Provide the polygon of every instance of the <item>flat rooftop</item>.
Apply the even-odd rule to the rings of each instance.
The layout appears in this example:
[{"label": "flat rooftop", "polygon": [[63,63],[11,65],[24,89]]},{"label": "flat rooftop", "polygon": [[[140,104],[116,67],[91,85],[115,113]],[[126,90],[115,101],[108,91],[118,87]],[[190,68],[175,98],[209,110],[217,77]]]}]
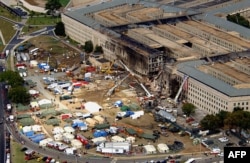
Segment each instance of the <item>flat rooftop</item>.
[{"label": "flat rooftop", "polygon": [[204,47],[206,47],[212,51],[210,52],[215,52],[221,54],[225,54],[230,52],[226,50],[215,44],[209,43],[207,41],[193,35],[185,31],[184,31],[177,27],[173,25],[167,24],[163,24],[165,25],[158,25],[153,28],[158,28],[173,34],[182,39],[179,41],[177,39],[177,42],[182,42],[185,43],[185,41],[181,41],[182,40],[186,40],[186,42],[188,42],[195,43]]},{"label": "flat rooftop", "polygon": [[230,34],[222,31],[218,29],[205,25],[203,25],[205,24],[200,22],[194,21],[183,21],[181,22],[189,25],[193,27],[201,30],[216,36],[225,40],[227,40],[235,44],[237,44],[242,47],[249,49],[250,47],[250,42],[242,39],[240,38]]},{"label": "flat rooftop", "polygon": [[129,19],[126,19],[126,14],[132,11],[135,11],[144,7],[140,5],[123,5],[122,7],[118,7],[106,10],[103,10],[94,14],[96,16],[102,17],[102,18],[114,23],[114,24],[118,25],[122,25],[130,23]]},{"label": "flat rooftop", "polygon": [[162,15],[163,18],[163,10],[155,7],[145,7],[142,5],[136,4],[138,5],[131,5],[125,4],[127,5],[124,5],[109,9],[99,11],[99,12],[94,13],[95,17],[94,18],[98,17],[99,21],[100,21],[101,18],[106,21],[110,22],[110,24],[119,25],[132,24],[130,23],[137,22],[141,22],[151,20],[153,20],[155,15]]},{"label": "flat rooftop", "polygon": [[[214,63],[214,65],[209,65],[208,61],[202,60],[197,60],[195,61],[189,61],[181,63],[177,65],[177,70],[182,73],[218,91],[230,97],[246,96],[250,96],[250,82],[249,75],[246,74],[238,70],[237,70],[231,66],[227,66],[230,64],[228,62],[222,63]],[[211,66],[214,68],[243,82],[242,84],[236,85],[233,86],[221,80],[216,78],[209,74],[205,72],[204,67],[202,71],[201,69],[202,66]],[[249,67],[250,57],[250,52],[242,52],[242,55],[244,55],[248,57],[241,59],[237,56],[241,56],[241,53],[229,55],[235,57],[238,57],[233,59],[234,62],[241,63]]]},{"label": "flat rooftop", "polygon": [[[183,45],[176,42],[174,42],[158,35],[153,32],[153,31],[146,28],[137,28],[135,29],[130,29],[134,32],[137,33],[143,37],[141,38],[145,37],[147,39],[151,40],[164,46],[168,48],[175,53],[176,53],[180,56],[179,57],[175,56],[177,59],[180,58],[187,57],[200,58],[200,54],[194,51],[190,48],[183,46]],[[138,41],[140,41],[140,38],[137,38]],[[136,39],[135,37],[134,39]]]},{"label": "flat rooftop", "polygon": [[236,79],[242,83],[233,85],[234,87],[239,88],[250,88],[250,79],[249,75],[233,67],[233,62],[237,62],[238,63],[249,67],[250,63],[250,59],[249,58],[245,58],[243,59],[236,59],[232,62],[233,61],[223,63],[219,62],[213,64],[207,65],[203,65],[199,66],[199,70],[206,72],[206,70],[210,67],[220,72],[221,72],[227,76],[231,77],[232,78]]}]

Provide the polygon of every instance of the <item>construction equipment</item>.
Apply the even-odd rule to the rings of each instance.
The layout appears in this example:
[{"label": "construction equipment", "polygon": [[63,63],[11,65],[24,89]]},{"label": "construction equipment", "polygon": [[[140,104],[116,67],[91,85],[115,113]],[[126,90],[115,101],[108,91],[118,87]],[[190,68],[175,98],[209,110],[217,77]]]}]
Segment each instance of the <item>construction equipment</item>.
[{"label": "construction equipment", "polygon": [[106,95],[109,96],[111,96],[114,92],[117,87],[122,84],[123,81],[127,79],[130,75],[129,73],[128,75],[127,75],[122,79],[119,81],[110,89],[109,90]]},{"label": "construction equipment", "polygon": [[102,69],[101,68],[101,72],[108,74],[112,74],[113,73],[112,70],[111,70],[116,60],[113,60],[112,63],[111,61],[109,66]]},{"label": "construction equipment", "polygon": [[183,80],[179,89],[173,101],[174,103],[175,106],[178,102],[178,99],[180,94],[183,89],[184,85],[186,82],[188,78],[188,76],[184,76]]},{"label": "construction equipment", "polygon": [[121,64],[125,69],[127,71],[133,76],[135,76],[135,74],[122,62],[124,61],[119,60],[119,61]]},{"label": "construction equipment", "polygon": [[133,71],[128,68],[121,60],[119,60],[120,62],[126,70],[127,71],[132,75],[130,76],[133,76],[137,83],[137,85],[138,83],[145,92],[147,97],[152,98],[150,97],[154,97],[155,96],[151,94],[146,88],[139,80],[137,76],[139,75],[135,75]]},{"label": "construction equipment", "polygon": [[184,78],[178,91],[174,99],[174,102],[177,103],[178,101],[179,96],[182,90],[184,85],[188,78],[188,76],[184,76]]}]

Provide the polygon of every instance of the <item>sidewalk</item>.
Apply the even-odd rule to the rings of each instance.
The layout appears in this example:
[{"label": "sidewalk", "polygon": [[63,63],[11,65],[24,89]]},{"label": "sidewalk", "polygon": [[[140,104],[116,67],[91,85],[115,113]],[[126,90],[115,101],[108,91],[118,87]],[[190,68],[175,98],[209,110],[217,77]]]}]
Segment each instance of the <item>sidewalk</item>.
[{"label": "sidewalk", "polygon": [[6,45],[6,43],[1,31],[0,29],[0,36],[1,40],[0,43],[1,41],[3,45]]}]

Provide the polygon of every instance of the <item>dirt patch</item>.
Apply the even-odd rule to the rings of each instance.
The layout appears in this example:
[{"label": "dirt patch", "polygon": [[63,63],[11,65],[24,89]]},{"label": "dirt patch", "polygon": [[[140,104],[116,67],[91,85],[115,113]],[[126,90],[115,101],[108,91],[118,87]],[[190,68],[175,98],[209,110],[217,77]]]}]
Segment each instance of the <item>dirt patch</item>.
[{"label": "dirt patch", "polygon": [[44,7],[45,7],[45,5],[47,2],[47,0],[24,0],[31,5],[35,6]]},{"label": "dirt patch", "polygon": [[82,59],[80,56],[79,52],[69,47],[65,44],[60,41],[50,37],[46,36],[42,36],[31,39],[32,40],[28,41],[36,47],[40,48],[36,56],[31,56],[31,59],[35,59],[39,62],[49,62],[49,65],[56,68],[69,68],[73,66],[74,65],[79,65],[79,64]]}]

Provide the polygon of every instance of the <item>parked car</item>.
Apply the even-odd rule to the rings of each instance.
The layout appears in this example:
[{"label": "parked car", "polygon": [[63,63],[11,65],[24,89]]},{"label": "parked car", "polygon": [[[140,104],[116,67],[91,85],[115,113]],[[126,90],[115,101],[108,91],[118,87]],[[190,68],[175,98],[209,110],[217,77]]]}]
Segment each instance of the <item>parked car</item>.
[{"label": "parked car", "polygon": [[27,147],[23,147],[19,150],[23,152],[27,150]]},{"label": "parked car", "polygon": [[83,114],[82,117],[83,119],[92,118],[93,118],[93,114],[89,113],[85,113],[87,114]]},{"label": "parked car", "polygon": [[49,162],[53,159],[50,157],[48,157],[45,162],[47,163],[51,163]]},{"label": "parked car", "polygon": [[222,152],[218,154],[218,156],[223,157],[224,157],[224,153]]},{"label": "parked car", "polygon": [[228,142],[230,140],[226,137],[223,137],[218,139],[220,142]]},{"label": "parked car", "polygon": [[7,104],[6,106],[8,111],[10,111],[12,108],[11,104]]}]

